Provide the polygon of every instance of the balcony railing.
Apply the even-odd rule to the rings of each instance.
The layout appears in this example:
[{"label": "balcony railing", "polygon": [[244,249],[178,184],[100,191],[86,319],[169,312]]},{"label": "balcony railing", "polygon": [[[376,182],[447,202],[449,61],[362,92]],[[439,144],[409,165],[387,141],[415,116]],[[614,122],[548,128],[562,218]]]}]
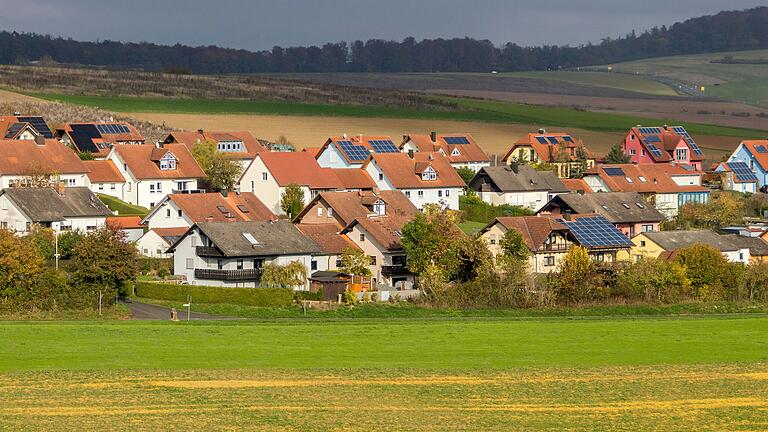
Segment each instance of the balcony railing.
[{"label": "balcony railing", "polygon": [[543,244],[539,249],[539,251],[566,251],[569,247],[569,245],[565,244]]},{"label": "balcony railing", "polygon": [[215,247],[209,246],[196,246],[196,255],[203,257],[203,256],[208,257],[223,257],[223,253]]},{"label": "balcony railing", "polygon": [[411,273],[406,266],[402,265],[382,265],[381,272],[383,276],[401,276],[410,275]]},{"label": "balcony railing", "polygon": [[215,269],[195,269],[194,273],[196,279],[219,280],[219,281],[236,282],[259,281],[262,275],[262,269],[223,270]]}]

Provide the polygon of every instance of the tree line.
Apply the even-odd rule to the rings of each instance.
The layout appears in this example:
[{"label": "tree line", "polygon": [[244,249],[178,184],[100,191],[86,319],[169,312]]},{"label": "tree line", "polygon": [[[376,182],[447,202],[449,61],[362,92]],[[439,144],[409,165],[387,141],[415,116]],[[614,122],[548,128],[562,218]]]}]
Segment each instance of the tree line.
[{"label": "tree line", "polygon": [[542,70],[579,67],[661,56],[768,48],[768,6],[739,11],[726,11],[713,15],[694,18],[668,26],[655,27],[638,35],[634,30],[622,38],[605,38],[598,44],[524,47],[512,42],[497,47],[491,41],[466,38],[416,40],[410,36],[398,42],[376,39],[363,41],[328,43],[321,46],[279,47],[257,52],[213,46],[192,47],[178,44],[172,46],[149,43],[127,43],[112,41],[85,42],[32,33],[0,32],[0,64],[26,64],[32,61],[53,62],[115,68],[129,68],[176,73],[220,74],[225,73],[354,72],[477,72]]}]

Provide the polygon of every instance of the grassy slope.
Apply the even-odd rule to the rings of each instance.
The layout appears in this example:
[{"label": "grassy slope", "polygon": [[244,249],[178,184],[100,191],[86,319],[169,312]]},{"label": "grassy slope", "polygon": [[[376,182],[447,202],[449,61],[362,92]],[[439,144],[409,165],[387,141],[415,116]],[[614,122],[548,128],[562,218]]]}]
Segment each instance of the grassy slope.
[{"label": "grassy slope", "polygon": [[503,74],[514,77],[525,77],[541,79],[546,79],[603,87],[612,88],[655,95],[674,96],[678,94],[674,89],[665,84],[645,78],[636,76],[619,74],[612,74],[597,72],[546,71],[540,72],[520,72]]},{"label": "grassy slope", "polygon": [[767,359],[768,320],[764,318],[724,319],[696,319],[596,320],[592,321],[538,320],[519,321],[470,319],[329,321],[325,322],[194,323],[142,322],[84,323],[0,323],[0,371],[87,369],[272,368],[411,368],[450,369],[454,368],[581,367],[611,365],[683,364],[762,361]]},{"label": "grassy slope", "polygon": [[717,64],[709,61],[719,59],[731,54],[735,59],[768,59],[768,50],[757,50],[738,52],[662,57],[615,64],[615,70],[630,73],[639,72],[643,74],[663,76],[685,82],[702,84],[706,86],[705,93],[715,96],[764,106],[768,106],[768,65]]},{"label": "grassy slope", "polygon": [[99,107],[110,111],[123,112],[211,113],[216,114],[236,113],[282,115],[306,115],[379,118],[405,118],[474,121],[501,123],[512,123],[580,128],[588,130],[622,132],[637,124],[683,124],[693,134],[728,136],[744,138],[763,138],[766,131],[762,131],[673,121],[673,119],[656,119],[605,113],[597,113],[558,108],[513,104],[495,101],[475,100],[459,98],[445,98],[456,103],[465,110],[447,111],[427,111],[401,108],[337,105],[321,105],[275,102],[231,100],[169,99],[77,96],[54,94],[35,94],[36,97],[82,105]]},{"label": "grassy slope", "polygon": [[143,207],[137,206],[130,204],[112,196],[103,194],[98,194],[99,199],[111,210],[121,216],[133,215],[144,216],[148,214],[149,210]]}]

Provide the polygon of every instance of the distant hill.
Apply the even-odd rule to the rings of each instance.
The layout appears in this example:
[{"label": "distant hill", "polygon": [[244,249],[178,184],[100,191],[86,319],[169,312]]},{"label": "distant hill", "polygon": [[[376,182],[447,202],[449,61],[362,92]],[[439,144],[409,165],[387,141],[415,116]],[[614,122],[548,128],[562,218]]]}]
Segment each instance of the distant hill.
[{"label": "distant hill", "polygon": [[0,64],[61,63],[123,69],[127,68],[178,73],[201,73],[210,74],[233,73],[337,72],[472,72],[545,70],[595,65],[662,56],[761,49],[768,47],[768,6],[739,11],[727,11],[691,19],[669,26],[655,27],[638,35],[634,31],[623,38],[607,39],[596,45],[523,47],[511,42],[499,47],[486,40],[477,40],[468,38],[423,40],[417,42],[412,36],[400,42],[379,40],[330,43],[320,46],[280,48],[255,52],[209,46],[193,47],[181,45],[166,46],[148,43],[84,42],[30,33],[0,32]]}]

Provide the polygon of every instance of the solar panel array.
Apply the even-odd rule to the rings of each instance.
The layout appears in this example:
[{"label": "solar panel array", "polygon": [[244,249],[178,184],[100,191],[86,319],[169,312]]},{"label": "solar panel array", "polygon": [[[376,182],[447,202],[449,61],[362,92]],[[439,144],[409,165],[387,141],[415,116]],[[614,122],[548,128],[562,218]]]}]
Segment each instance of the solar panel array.
[{"label": "solar panel array", "polygon": [[654,157],[658,158],[662,157],[662,153],[660,149],[655,146],[654,144],[648,143],[646,145],[649,150],[654,156]]},{"label": "solar panel array", "polygon": [[640,127],[638,129],[641,134],[646,135],[658,134],[662,133],[661,128],[657,127]]},{"label": "solar panel array", "polygon": [[369,143],[376,153],[398,153],[399,151],[391,140],[368,140]]},{"label": "solar panel array", "polygon": [[536,138],[539,143],[542,144],[548,144],[548,142],[546,138],[542,136],[537,136]]},{"label": "solar panel array", "polygon": [[574,143],[574,141],[572,137],[567,135],[565,136],[563,136],[563,140],[572,143]]},{"label": "solar panel array", "polygon": [[605,173],[610,176],[621,176],[621,177],[625,176],[625,173],[622,168],[604,168]]},{"label": "solar panel array", "polygon": [[117,134],[130,133],[130,129],[127,126],[118,124],[96,124],[95,126],[100,134]]},{"label": "solar panel array", "polygon": [[755,148],[758,153],[768,153],[768,151],[764,145],[756,145]]},{"label": "solar panel array", "polygon": [[465,137],[443,137],[444,141],[448,144],[452,145],[463,144],[469,144],[469,140]]},{"label": "solar panel array", "polygon": [[700,156],[702,155],[702,151],[684,127],[676,126],[672,129],[680,136],[682,136],[687,143],[695,154]]},{"label": "solar panel array", "polygon": [[646,137],[645,136],[646,142],[653,143],[661,142],[661,138],[659,136],[655,135],[651,135]]},{"label": "solar panel array", "polygon": [[728,162],[727,165],[734,173],[738,181],[746,182],[757,181],[757,177],[750,169],[748,165],[745,162],[736,161],[732,162]]},{"label": "solar panel array", "polygon": [[24,127],[25,123],[13,123],[8,129],[6,133],[5,138],[12,138]]},{"label": "solar panel array", "polygon": [[18,117],[18,121],[24,123],[30,123],[34,127],[37,132],[41,134],[46,138],[52,138],[54,137],[49,127],[45,122],[43,118],[38,116],[30,116],[28,117]]},{"label": "solar panel array", "polygon": [[612,224],[605,218],[600,215],[595,217],[586,217],[578,218],[572,221],[562,221],[570,230],[582,246],[589,248],[610,247],[630,247],[634,244]]},{"label": "solar panel array", "polygon": [[100,138],[101,136],[95,125],[91,124],[71,124],[72,133],[70,134],[75,145],[80,150],[78,151],[96,153],[100,151],[93,141],[94,138]]},{"label": "solar panel array", "polygon": [[351,161],[362,161],[366,160],[369,156],[369,152],[367,148],[362,146],[353,144],[351,141],[346,140],[337,141],[338,146],[346,155]]}]

